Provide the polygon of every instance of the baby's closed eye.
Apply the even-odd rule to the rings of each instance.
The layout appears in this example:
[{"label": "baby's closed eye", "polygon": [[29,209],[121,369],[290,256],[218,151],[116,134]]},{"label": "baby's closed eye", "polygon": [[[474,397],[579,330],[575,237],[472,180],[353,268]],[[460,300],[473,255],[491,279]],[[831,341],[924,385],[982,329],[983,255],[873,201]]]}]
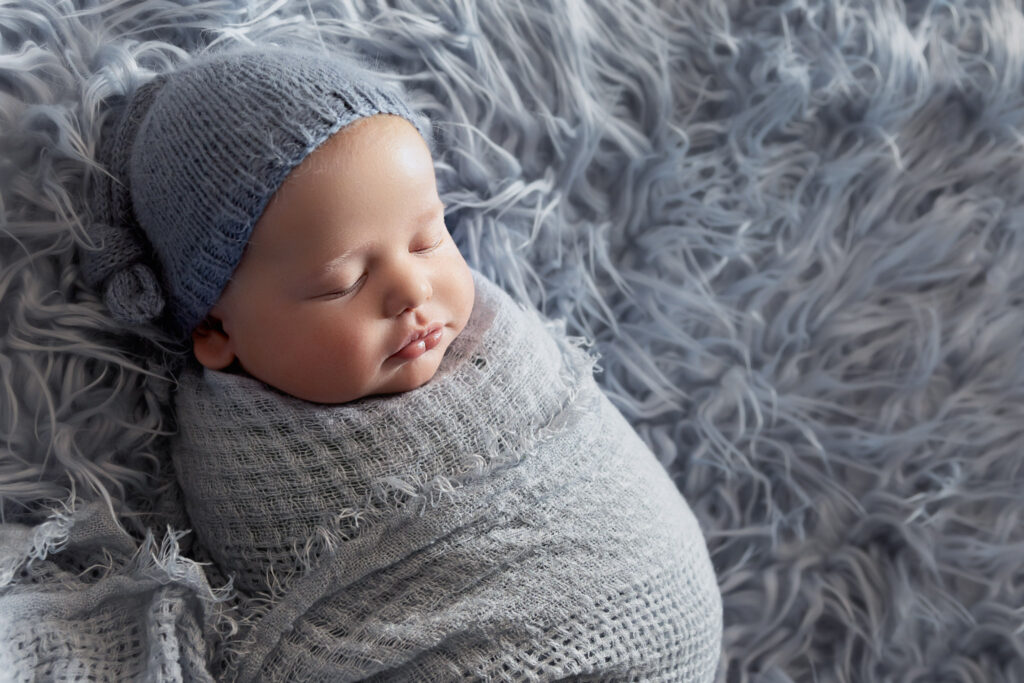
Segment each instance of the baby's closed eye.
[{"label": "baby's closed eye", "polygon": [[319,298],[334,299],[343,297],[355,292],[363,283],[366,277],[365,273],[350,285],[336,288],[322,294]]},{"label": "baby's closed eye", "polygon": [[447,232],[443,225],[440,231],[434,230],[416,238],[410,246],[410,251],[421,254],[429,253],[439,248],[444,242]]}]

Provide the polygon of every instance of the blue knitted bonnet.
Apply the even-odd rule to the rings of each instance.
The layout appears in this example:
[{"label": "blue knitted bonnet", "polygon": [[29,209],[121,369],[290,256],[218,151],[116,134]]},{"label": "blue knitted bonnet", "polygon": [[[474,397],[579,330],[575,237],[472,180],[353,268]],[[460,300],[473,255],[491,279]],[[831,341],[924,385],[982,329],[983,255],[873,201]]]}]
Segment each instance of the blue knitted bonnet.
[{"label": "blue knitted bonnet", "polygon": [[102,135],[100,161],[111,175],[100,177],[92,194],[95,221],[89,234],[96,247],[81,251],[81,266],[86,283],[99,290],[114,318],[131,323],[156,322],[182,342],[215,304],[239,262],[253,228],[270,199],[292,169],[334,133],[355,120],[381,113],[398,115],[412,122],[430,145],[429,123],[405,104],[398,89],[386,87],[381,78],[359,64],[335,55],[282,48],[246,48],[204,55],[141,86],[129,98],[119,118]]}]

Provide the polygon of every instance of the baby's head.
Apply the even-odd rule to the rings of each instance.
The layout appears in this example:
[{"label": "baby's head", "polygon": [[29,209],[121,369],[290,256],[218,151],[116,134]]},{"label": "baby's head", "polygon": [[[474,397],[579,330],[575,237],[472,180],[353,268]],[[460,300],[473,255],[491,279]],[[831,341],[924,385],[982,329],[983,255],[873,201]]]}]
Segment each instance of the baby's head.
[{"label": "baby's head", "polygon": [[104,289],[107,306],[120,318],[137,322],[152,318],[182,340],[191,339],[194,357],[208,369],[244,372],[288,394],[313,402],[334,403],[415,389],[433,377],[448,346],[466,325],[474,302],[473,276],[447,231],[435,179],[426,123],[371,72],[337,57],[294,50],[252,49],[207,56],[140,89],[129,103],[106,157],[110,170],[128,186],[101,186],[98,201],[100,249],[83,254],[85,277]]}]

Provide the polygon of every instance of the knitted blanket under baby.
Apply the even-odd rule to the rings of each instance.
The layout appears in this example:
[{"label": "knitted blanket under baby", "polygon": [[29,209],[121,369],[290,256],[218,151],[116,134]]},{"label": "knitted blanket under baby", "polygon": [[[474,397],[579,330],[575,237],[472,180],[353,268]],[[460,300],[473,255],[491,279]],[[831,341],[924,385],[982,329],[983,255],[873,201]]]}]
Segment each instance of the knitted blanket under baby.
[{"label": "knitted blanket under baby", "polygon": [[553,680],[557,679],[703,681],[712,679],[719,654],[722,616],[719,592],[700,529],[689,508],[649,449],[593,382],[591,359],[553,326],[519,306],[494,285],[476,274],[477,301],[468,326],[450,347],[435,378],[415,392],[324,407],[291,398],[243,376],[213,372],[185,374],[176,397],[180,433],[173,456],[195,533],[249,604],[263,605],[250,615],[252,626],[233,647],[239,654],[231,675],[242,680]]}]

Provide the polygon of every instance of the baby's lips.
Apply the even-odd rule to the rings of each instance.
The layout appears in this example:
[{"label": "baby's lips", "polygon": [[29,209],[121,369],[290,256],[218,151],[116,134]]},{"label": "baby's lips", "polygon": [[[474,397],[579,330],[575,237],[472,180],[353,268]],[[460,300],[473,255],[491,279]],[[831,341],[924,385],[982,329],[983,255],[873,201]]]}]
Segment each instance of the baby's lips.
[{"label": "baby's lips", "polygon": [[433,325],[424,332],[416,336],[391,357],[407,360],[415,359],[422,355],[427,351],[436,347],[439,343],[443,334],[443,327],[439,325]]}]

